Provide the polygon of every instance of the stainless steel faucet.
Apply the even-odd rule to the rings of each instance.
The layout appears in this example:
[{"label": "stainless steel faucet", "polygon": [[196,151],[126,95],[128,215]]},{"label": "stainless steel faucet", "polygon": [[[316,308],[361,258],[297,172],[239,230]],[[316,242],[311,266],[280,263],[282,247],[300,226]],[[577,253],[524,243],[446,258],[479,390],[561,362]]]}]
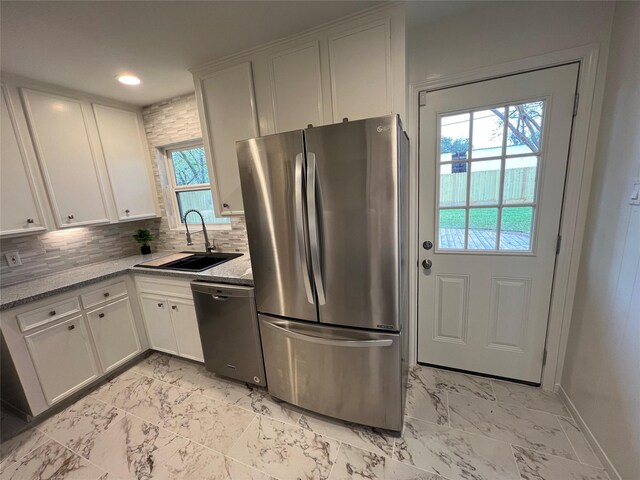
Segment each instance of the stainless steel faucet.
[{"label": "stainless steel faucet", "polygon": [[[217,250],[215,243],[210,242],[208,234],[206,228],[203,216],[197,209],[191,209],[186,211],[183,217],[186,229],[186,235],[187,245],[189,246],[193,245],[192,235],[189,231],[187,220],[188,214],[192,213],[196,213],[200,216],[202,224],[202,231],[201,231],[204,235],[205,245],[207,253],[210,253]],[[193,232],[196,233],[201,233],[199,232]]]}]

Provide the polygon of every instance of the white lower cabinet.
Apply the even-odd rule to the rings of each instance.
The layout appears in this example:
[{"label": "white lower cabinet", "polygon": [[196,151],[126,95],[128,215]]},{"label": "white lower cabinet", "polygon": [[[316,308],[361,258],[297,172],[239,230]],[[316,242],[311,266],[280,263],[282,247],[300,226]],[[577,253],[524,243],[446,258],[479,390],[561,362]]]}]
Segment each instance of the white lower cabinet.
[{"label": "white lower cabinet", "polygon": [[167,298],[157,295],[146,294],[142,293],[140,296],[140,301],[146,327],[148,337],[151,348],[174,354],[178,354],[178,349]]},{"label": "white lower cabinet", "polygon": [[26,336],[25,340],[45,397],[49,405],[78,390],[98,377],[99,371],[95,362],[89,338],[82,315],[78,315],[55,325]]},{"label": "white lower cabinet", "polygon": [[194,305],[192,301],[181,299],[169,299],[171,317],[177,345],[178,351],[181,356],[200,361],[204,361],[202,348]]},{"label": "white lower cabinet", "polygon": [[141,346],[136,329],[134,317],[127,297],[87,313],[87,317],[101,366],[105,373],[117,367],[141,352]]},{"label": "white lower cabinet", "polygon": [[197,319],[189,281],[145,276],[137,276],[136,281],[145,324],[149,341],[151,348],[201,362],[204,361]]}]

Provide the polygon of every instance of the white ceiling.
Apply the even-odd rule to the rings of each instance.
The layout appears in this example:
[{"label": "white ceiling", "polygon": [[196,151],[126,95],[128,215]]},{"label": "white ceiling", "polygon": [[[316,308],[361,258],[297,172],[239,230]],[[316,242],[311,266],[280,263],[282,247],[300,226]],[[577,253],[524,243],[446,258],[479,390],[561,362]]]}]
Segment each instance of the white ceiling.
[{"label": "white ceiling", "polygon": [[[381,2],[367,1],[4,1],[0,2],[0,68],[6,72],[142,106],[193,91],[193,84],[189,68],[236,52],[306,30],[310,28],[373,6]],[[121,72],[130,72],[139,76],[143,83],[135,88],[120,85],[114,77]]]}]

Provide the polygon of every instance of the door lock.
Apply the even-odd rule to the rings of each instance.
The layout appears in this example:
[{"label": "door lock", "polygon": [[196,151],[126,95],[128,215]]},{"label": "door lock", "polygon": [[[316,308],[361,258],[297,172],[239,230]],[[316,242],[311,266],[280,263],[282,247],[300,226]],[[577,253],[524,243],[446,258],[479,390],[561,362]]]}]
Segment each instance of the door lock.
[{"label": "door lock", "polygon": [[427,240],[428,241],[424,241],[422,245],[425,250],[429,250],[433,247],[433,243],[432,242]]},{"label": "door lock", "polygon": [[432,266],[432,261],[430,260],[423,260],[422,263],[422,267],[426,270],[430,270]]}]

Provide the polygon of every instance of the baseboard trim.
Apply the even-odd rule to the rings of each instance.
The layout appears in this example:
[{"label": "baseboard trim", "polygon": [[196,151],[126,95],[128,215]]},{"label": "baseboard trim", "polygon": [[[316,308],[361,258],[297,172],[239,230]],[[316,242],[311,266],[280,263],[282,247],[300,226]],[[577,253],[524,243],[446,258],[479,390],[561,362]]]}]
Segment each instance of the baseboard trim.
[{"label": "baseboard trim", "polygon": [[616,469],[606,454],[582,417],[568,394],[560,384],[556,384],[555,389],[570,412],[580,428],[583,432],[587,441],[596,455],[599,459],[612,480],[623,480],[621,476]]}]

